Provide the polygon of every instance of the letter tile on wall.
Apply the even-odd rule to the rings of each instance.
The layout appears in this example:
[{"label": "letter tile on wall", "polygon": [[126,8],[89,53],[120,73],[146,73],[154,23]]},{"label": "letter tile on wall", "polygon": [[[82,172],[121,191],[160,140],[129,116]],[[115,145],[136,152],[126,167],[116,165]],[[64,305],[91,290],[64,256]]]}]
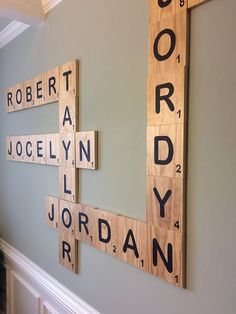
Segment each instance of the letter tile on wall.
[{"label": "letter tile on wall", "polygon": [[7,138],[6,136],[6,159],[8,160],[12,160],[13,158],[13,150],[12,139],[9,135]]},{"label": "letter tile on wall", "polygon": [[34,83],[34,79],[32,79],[25,81],[23,84],[23,88],[25,96],[25,100],[24,109],[29,108],[33,106],[34,106],[35,92]]},{"label": "letter tile on wall", "polygon": [[72,202],[77,202],[78,195],[78,188],[77,171],[75,168],[69,167],[59,167],[59,182],[60,198]]},{"label": "letter tile on wall", "polygon": [[185,67],[177,70],[173,70],[170,72],[161,73],[157,76],[158,75],[150,75],[148,85],[149,85],[148,92],[148,126],[153,126],[167,124],[184,123],[186,115],[186,84],[187,76]]},{"label": "letter tile on wall", "polygon": [[51,228],[58,230],[59,224],[59,204],[60,202],[58,198],[51,196],[46,196],[45,203],[45,220],[47,225]]},{"label": "letter tile on wall", "polygon": [[45,103],[49,103],[53,102],[58,101],[59,97],[59,67],[57,67],[53,69],[43,73],[43,78],[42,76],[43,81],[44,99]]},{"label": "letter tile on wall", "polygon": [[60,150],[60,166],[67,167],[75,167],[75,133],[69,132],[71,133],[61,133],[60,136],[60,146],[59,144]]},{"label": "letter tile on wall", "polygon": [[183,233],[178,233],[170,231],[153,226],[150,225],[148,228],[148,243],[150,255],[151,257],[149,261],[149,272],[167,281],[180,287],[184,286],[185,282],[183,274],[184,264],[184,240]]},{"label": "letter tile on wall", "polygon": [[184,195],[184,189],[185,183],[183,179],[177,178],[172,178],[153,176],[147,176],[147,217],[148,223],[163,228],[167,230],[172,230],[176,232],[183,232],[184,228],[184,210],[185,206]]},{"label": "letter tile on wall", "polygon": [[41,135],[36,135],[32,136],[33,140],[33,148],[34,162],[37,163],[42,164],[46,164],[46,135],[44,134],[39,134]]},{"label": "letter tile on wall", "polygon": [[187,66],[188,62],[188,58],[186,46],[187,44],[187,26],[188,22],[187,17],[187,12],[188,11],[184,10],[172,16],[164,18],[159,21],[153,21],[150,28],[149,67],[149,71],[153,73],[158,74],[161,72],[167,72],[178,68]]},{"label": "letter tile on wall", "polygon": [[67,95],[72,95],[77,96],[79,92],[79,81],[78,72],[79,64],[78,60],[74,60],[66,63],[60,66],[60,98],[62,98],[66,96]]},{"label": "letter tile on wall", "polygon": [[23,145],[23,141],[24,137],[22,136],[18,136],[13,138],[12,137],[13,153],[13,160],[15,161],[22,162],[23,160],[23,149],[24,149]]},{"label": "letter tile on wall", "polygon": [[43,105],[45,102],[45,94],[43,80],[43,74],[42,74],[35,77],[34,78],[34,92],[35,98],[34,105],[36,106]]},{"label": "letter tile on wall", "polygon": [[13,112],[15,107],[15,100],[13,91],[12,87],[10,87],[6,89],[5,106],[5,111],[8,112]]},{"label": "letter tile on wall", "polygon": [[76,273],[78,270],[78,242],[73,236],[68,233],[65,233],[59,232],[59,263],[63,266],[71,271]]},{"label": "letter tile on wall", "polygon": [[21,83],[20,83],[16,85],[15,86],[14,92],[15,94],[15,99],[14,104],[15,102],[15,108],[17,108],[17,110],[21,110],[24,109],[24,104],[25,100],[24,98],[24,94],[23,89],[24,91],[24,86],[23,82]]},{"label": "letter tile on wall", "polygon": [[78,168],[93,169],[97,169],[97,131],[88,131],[84,132],[77,132],[76,135],[76,167]]},{"label": "letter tile on wall", "polygon": [[59,125],[60,133],[65,132],[74,132],[78,131],[78,96],[70,95],[69,95],[65,97],[60,97],[59,102]]},{"label": "letter tile on wall", "polygon": [[123,216],[118,216],[118,256],[121,260],[130,264],[143,270],[148,270],[148,259],[149,259],[147,247],[148,247],[147,231],[147,226],[146,222],[141,221]]},{"label": "letter tile on wall", "polygon": [[74,210],[75,218],[75,237],[76,239],[88,244],[92,246],[94,246],[94,231],[96,222],[95,221],[94,211],[98,210],[97,209],[89,206],[78,204],[76,204],[75,211]]},{"label": "letter tile on wall", "polygon": [[180,124],[176,124],[174,125],[165,125],[147,128],[147,159],[148,175],[156,175],[165,177],[169,177],[184,178],[184,125]]},{"label": "letter tile on wall", "polygon": [[34,151],[33,146],[34,144],[32,140],[32,136],[28,135],[29,136],[25,136],[22,138],[23,152],[23,161],[26,162],[34,162]]},{"label": "letter tile on wall", "polygon": [[93,212],[93,221],[95,221],[93,229],[93,239],[94,237],[93,246],[95,247],[102,251],[114,256],[117,256],[118,244],[118,225],[117,227],[118,219],[118,215],[110,212],[106,212],[102,210],[96,208]]},{"label": "letter tile on wall", "polygon": [[75,209],[76,204],[74,203],[62,200],[60,200],[59,209],[59,231],[66,234],[67,233],[74,237],[75,237],[75,213],[76,207]]},{"label": "letter tile on wall", "polygon": [[46,159],[47,165],[52,165],[59,166],[60,162],[60,152],[59,148],[60,136],[57,132],[56,134],[46,134]]}]

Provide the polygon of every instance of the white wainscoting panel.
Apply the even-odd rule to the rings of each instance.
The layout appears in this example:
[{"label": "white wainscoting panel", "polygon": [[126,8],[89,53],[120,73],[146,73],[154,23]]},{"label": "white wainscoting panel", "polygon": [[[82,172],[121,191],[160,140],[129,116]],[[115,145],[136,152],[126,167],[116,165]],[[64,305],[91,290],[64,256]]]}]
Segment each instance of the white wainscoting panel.
[{"label": "white wainscoting panel", "polygon": [[4,264],[6,268],[7,276],[7,314],[98,314],[100,313],[89,305],[61,284],[55,279],[2,239],[0,239],[0,249],[4,254]]},{"label": "white wainscoting panel", "polygon": [[41,310],[41,298],[39,293],[30,285],[25,281],[17,274],[13,271],[10,271],[10,304],[11,314],[30,314],[34,313],[36,314],[40,314]]}]

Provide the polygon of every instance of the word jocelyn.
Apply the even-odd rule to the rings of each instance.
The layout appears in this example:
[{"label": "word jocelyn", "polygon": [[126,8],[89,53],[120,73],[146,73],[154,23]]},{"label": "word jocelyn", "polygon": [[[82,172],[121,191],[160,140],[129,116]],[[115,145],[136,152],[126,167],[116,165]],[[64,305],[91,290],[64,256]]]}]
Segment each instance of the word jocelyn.
[{"label": "word jocelyn", "polygon": [[96,169],[97,165],[96,147],[97,145],[97,131],[91,131],[89,132],[83,132],[71,133],[31,135],[25,136],[7,137],[7,156],[8,160],[27,162],[52,165],[83,168],[83,163],[87,163],[85,168]]}]

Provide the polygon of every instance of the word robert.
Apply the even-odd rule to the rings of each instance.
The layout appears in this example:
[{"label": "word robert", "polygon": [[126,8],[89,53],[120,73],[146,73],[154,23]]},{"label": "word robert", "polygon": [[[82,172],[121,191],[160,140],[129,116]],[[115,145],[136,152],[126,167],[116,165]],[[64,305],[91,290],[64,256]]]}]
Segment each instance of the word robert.
[{"label": "word robert", "polygon": [[6,92],[6,111],[11,112],[29,108],[57,101],[65,95],[71,94],[76,95],[78,88],[78,81],[76,77],[78,62],[76,61],[71,61],[70,63],[64,64],[53,69],[43,73],[33,78],[15,85],[8,88]]},{"label": "word robert", "polygon": [[92,169],[97,169],[97,131],[89,131],[87,132],[66,133],[54,134],[31,135],[25,136],[7,137],[7,159],[9,160],[27,162],[51,165],[67,167],[72,167]]}]

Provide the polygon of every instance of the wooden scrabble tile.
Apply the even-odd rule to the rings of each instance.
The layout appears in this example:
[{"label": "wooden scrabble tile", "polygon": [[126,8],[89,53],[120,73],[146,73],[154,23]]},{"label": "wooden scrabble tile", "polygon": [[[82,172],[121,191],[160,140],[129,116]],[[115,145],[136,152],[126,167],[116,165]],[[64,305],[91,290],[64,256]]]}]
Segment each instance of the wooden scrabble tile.
[{"label": "wooden scrabble tile", "polygon": [[148,250],[150,253],[149,266],[148,271],[153,274],[179,287],[184,287],[185,283],[184,276],[184,261],[185,251],[184,242],[184,238],[183,234],[163,229],[153,226],[148,226]]},{"label": "wooden scrabble tile", "polygon": [[45,104],[45,93],[43,81],[43,75],[41,74],[35,77],[34,78],[34,94],[35,98],[34,101],[34,105],[37,106]]},{"label": "wooden scrabble tile", "polygon": [[[27,162],[28,160],[27,156],[28,157],[26,154],[26,138],[25,136],[24,136],[20,136],[20,140],[21,142],[22,148],[21,160],[18,161]],[[29,151],[29,147],[27,147],[28,148],[27,152]],[[20,150],[21,150],[21,148],[19,149],[19,148],[18,146],[18,150]]]},{"label": "wooden scrabble tile", "polygon": [[16,111],[24,109],[25,97],[24,93],[24,89],[23,82],[18,84],[17,84],[12,88],[14,101],[13,102],[14,111]]},{"label": "wooden scrabble tile", "polygon": [[97,131],[90,131],[86,132],[77,132],[76,135],[76,167],[78,168],[93,169],[97,169]]},{"label": "wooden scrabble tile", "polygon": [[67,201],[73,202],[77,202],[78,196],[78,170],[74,168],[70,167],[59,167],[59,182],[60,198]]},{"label": "wooden scrabble tile", "polygon": [[45,99],[45,103],[49,103],[53,102],[58,101],[59,97],[59,67],[57,67],[44,73],[43,74],[43,86]]},{"label": "wooden scrabble tile", "polygon": [[79,91],[79,62],[78,60],[75,60],[68,62],[60,66],[60,97],[63,97],[69,94],[71,94],[75,96],[77,96]]},{"label": "wooden scrabble tile", "polygon": [[187,9],[187,1],[189,0],[174,0],[170,1],[162,0],[149,0],[150,15],[149,17],[150,23],[167,17],[167,16],[171,16],[177,13]]},{"label": "wooden scrabble tile", "polygon": [[58,134],[46,134],[46,162],[48,165],[52,165],[59,166],[60,162],[60,151],[59,147],[60,141],[60,134],[56,133]]},{"label": "wooden scrabble tile", "polygon": [[172,230],[178,232],[184,232],[184,214],[185,202],[184,187],[185,183],[183,179],[176,178],[172,178],[153,176],[147,176],[147,220],[150,225],[154,225],[163,228],[167,230]]},{"label": "wooden scrabble tile", "polygon": [[12,160],[15,161],[17,160],[15,160],[16,156],[16,138],[18,137],[14,136],[11,136],[12,148]]},{"label": "wooden scrabble tile", "polygon": [[74,237],[75,237],[75,216],[74,211],[75,213],[75,208],[76,204],[74,203],[62,200],[60,200],[59,215],[59,231],[65,234],[67,233]]},{"label": "wooden scrabble tile", "polygon": [[13,148],[12,137],[8,136],[7,138],[6,136],[6,159],[8,160],[12,160],[13,158]]},{"label": "wooden scrabble tile", "polygon": [[24,137],[22,136],[14,136],[16,137],[12,137],[13,153],[12,159],[15,161],[22,162],[24,157]]},{"label": "wooden scrabble tile", "polygon": [[8,112],[12,112],[14,111],[15,103],[14,91],[12,87],[8,87],[5,91],[6,98],[5,99],[5,111]]},{"label": "wooden scrabble tile", "polygon": [[75,238],[78,240],[93,246],[95,245],[94,241],[95,241],[94,231],[96,227],[96,220],[95,216],[97,209],[90,206],[78,204],[76,204],[74,213],[75,217]]},{"label": "wooden scrabble tile", "polygon": [[118,222],[117,215],[113,213],[104,211],[99,209],[95,209],[92,213],[94,217],[93,218],[94,225],[92,229],[93,231],[93,246],[97,248],[102,251],[114,256],[117,256],[118,242],[118,225],[117,227]]},{"label": "wooden scrabble tile", "polygon": [[34,83],[34,79],[31,79],[24,82],[23,81],[24,96],[25,94],[24,105],[24,109],[33,107],[34,106],[35,92]]},{"label": "wooden scrabble tile", "polygon": [[199,5],[207,2],[211,0],[188,0],[188,8],[190,8],[190,9],[195,7]]},{"label": "wooden scrabble tile", "polygon": [[73,167],[75,167],[75,133],[71,133],[73,132],[69,133],[61,133],[60,136],[60,142],[59,146],[60,150],[60,166]]},{"label": "wooden scrabble tile", "polygon": [[71,271],[75,273],[78,271],[78,241],[71,235],[67,233],[65,233],[59,232],[59,263],[66,268]]},{"label": "wooden scrabble tile", "polygon": [[30,162],[34,163],[35,161],[35,155],[36,149],[34,149],[35,144],[34,137],[33,135],[26,135],[28,136],[24,136],[23,142],[24,148],[24,162]]},{"label": "wooden scrabble tile", "polygon": [[148,253],[147,246],[148,248],[147,237],[147,224],[144,222],[130,218],[122,216],[118,216],[118,243],[117,254],[120,259],[134,266],[146,271],[148,270],[149,260]]},{"label": "wooden scrabble tile", "polygon": [[185,68],[181,68],[167,73],[160,73],[159,75],[155,75],[151,73],[148,78],[148,126],[151,126],[167,124],[184,123],[186,120],[186,115],[187,107],[186,109],[187,87],[186,85],[187,81],[187,72]]},{"label": "wooden scrabble tile", "polygon": [[186,9],[176,14],[168,17],[159,21],[155,21],[150,25],[149,44],[150,42],[149,53],[149,73],[153,73],[153,75],[157,75],[163,72],[168,72],[178,68],[182,68],[188,65],[188,47],[187,43],[188,33],[187,35],[188,27],[188,14]]},{"label": "wooden scrabble tile", "polygon": [[74,132],[78,131],[78,127],[79,123],[78,118],[78,113],[79,109],[78,107],[79,101],[78,96],[70,95],[66,95],[66,97],[60,97],[59,102],[59,127],[60,133],[65,132]]},{"label": "wooden scrabble tile", "polygon": [[152,175],[164,177],[170,177],[183,178],[185,174],[185,170],[184,157],[185,154],[184,149],[185,144],[184,135],[184,124],[177,124],[175,125],[167,125],[152,127],[147,127],[147,169],[148,175]]},{"label": "wooden scrabble tile", "polygon": [[45,203],[45,220],[47,225],[51,228],[58,230],[59,222],[59,206],[60,200],[56,197],[50,196],[46,196]]},{"label": "wooden scrabble tile", "polygon": [[42,164],[46,164],[46,134],[42,134],[38,135],[33,135],[32,138],[33,149],[34,163]]}]

